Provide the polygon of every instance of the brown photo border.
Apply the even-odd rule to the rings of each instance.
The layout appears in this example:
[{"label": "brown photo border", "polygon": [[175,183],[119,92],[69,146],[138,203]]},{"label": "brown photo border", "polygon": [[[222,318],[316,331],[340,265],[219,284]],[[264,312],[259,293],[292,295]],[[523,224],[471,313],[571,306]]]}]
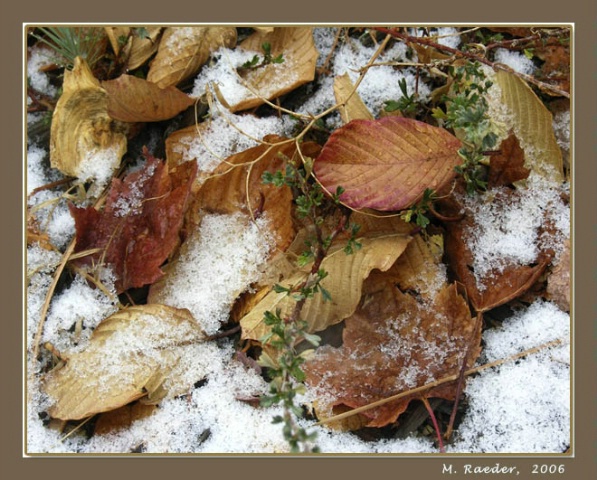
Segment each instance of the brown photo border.
[{"label": "brown photo border", "polygon": [[[565,473],[547,477],[576,479],[597,478],[597,419],[596,280],[597,226],[595,221],[597,146],[597,7],[583,0],[562,2],[546,1],[531,5],[512,0],[496,2],[451,2],[432,0],[421,2],[360,2],[353,0],[331,3],[302,1],[295,4],[257,1],[204,3],[154,0],[128,4],[111,0],[93,3],[31,0],[21,3],[5,2],[2,7],[1,49],[2,81],[2,149],[1,201],[3,229],[2,267],[2,388],[0,465],[9,478],[105,478],[111,474],[122,478],[159,478],[175,475],[180,478],[269,478],[330,475],[363,478],[478,478],[474,475],[442,475],[443,464],[451,464],[461,473],[463,465],[515,465],[521,473],[517,478],[546,478],[531,474],[532,464],[565,464]],[[23,104],[23,23],[48,23],[74,22],[111,23],[225,23],[234,25],[267,23],[360,24],[440,23],[467,24],[527,23],[574,24],[575,55],[573,140],[575,145],[573,230],[575,267],[574,274],[574,394],[572,455],[501,456],[341,456],[320,458],[206,457],[86,457],[24,458],[23,417],[24,400],[23,379],[23,186],[24,146],[22,140]]]}]

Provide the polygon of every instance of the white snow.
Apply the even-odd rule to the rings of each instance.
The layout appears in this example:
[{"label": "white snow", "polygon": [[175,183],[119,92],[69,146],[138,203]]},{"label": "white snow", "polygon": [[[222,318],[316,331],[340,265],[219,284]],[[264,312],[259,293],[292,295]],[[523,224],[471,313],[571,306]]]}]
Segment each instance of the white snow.
[{"label": "white snow", "polygon": [[503,48],[499,48],[494,52],[494,60],[495,62],[504,64],[510,67],[515,71],[524,74],[530,75],[535,71],[535,66],[531,59],[530,59],[520,52],[509,50]]},{"label": "white snow", "polygon": [[[254,371],[234,360],[235,346],[226,339],[204,343],[201,349],[188,349],[179,367],[190,383],[199,371],[206,383],[180,397],[164,399],[150,416],[134,421],[130,427],[89,438],[76,433],[67,438],[42,423],[49,401],[40,391],[39,365],[30,355],[39,324],[40,311],[62,253],[31,245],[27,251],[27,291],[26,346],[29,353],[27,368],[26,454],[62,454],[127,453],[142,444],[145,453],[175,454],[188,453],[213,454],[285,453],[289,449],[283,438],[281,426],[270,423],[278,408],[255,407],[241,400],[267,392],[267,383]],[[510,361],[469,378],[465,391],[468,409],[447,450],[451,453],[508,453],[519,452],[560,453],[570,444],[570,317],[550,303],[538,301],[503,322],[501,327],[486,331],[482,362],[501,359],[559,338],[563,346],[545,348],[516,361]],[[199,234],[178,262],[176,278],[163,294],[170,306],[188,308],[209,335],[218,331],[237,295],[258,278],[271,246],[265,217],[255,224],[241,214],[204,216]],[[528,189],[505,210],[497,211],[490,202],[478,202],[479,235],[473,249],[479,265],[499,265],[504,257],[524,262],[536,254],[538,220],[545,214],[556,224],[557,240],[569,236],[570,211],[559,199],[560,188],[531,177]],[[116,310],[109,271],[101,278],[111,295],[107,295],[78,276],[54,295],[43,331],[43,341],[51,342],[60,350],[83,349],[94,327]],[[301,424],[309,431],[318,431],[317,443],[324,453],[399,454],[438,453],[433,437],[398,439],[365,442],[353,434],[333,431],[302,419]],[[201,169],[210,171],[219,159],[257,144],[243,136],[216,113],[202,144],[190,142],[184,156],[198,159]],[[354,41],[339,45],[332,67],[332,75],[322,77],[312,98],[300,108],[300,113],[317,113],[334,104],[332,78],[347,71],[353,80],[375,50]],[[74,232],[74,224],[61,197],[62,191],[41,191],[29,199],[30,206],[37,206],[39,219],[56,247],[63,251]],[[409,93],[414,89],[414,73],[407,68],[371,67],[358,91],[375,116],[385,101],[399,98],[398,80],[406,77]],[[250,115],[233,115],[233,120],[242,130],[257,138],[269,133],[286,134],[292,126],[291,119],[258,119]],[[47,152],[40,146],[28,146],[27,192],[56,179],[45,164]],[[336,28],[317,28],[314,35],[321,59],[330,51]],[[203,79],[196,82],[197,95],[209,79],[223,82],[227,77],[215,71],[227,62],[223,53],[219,65],[202,73]],[[405,49],[396,45],[377,61],[405,61]],[[424,101],[430,92],[423,77],[419,80],[419,94]],[[458,47],[458,35],[437,40]],[[570,116],[557,118],[558,129],[565,130]],[[455,33],[450,26],[436,30],[440,36]],[[108,182],[111,173],[107,172],[97,178]],[[32,80],[41,86],[43,79]]]},{"label": "white snow", "polygon": [[44,66],[53,64],[55,59],[52,55],[51,50],[42,46],[41,48],[31,48],[29,51],[29,56],[27,62],[27,75],[30,85],[37,91],[48,96],[53,97],[57,95],[58,89],[50,83],[48,75],[40,70]]}]

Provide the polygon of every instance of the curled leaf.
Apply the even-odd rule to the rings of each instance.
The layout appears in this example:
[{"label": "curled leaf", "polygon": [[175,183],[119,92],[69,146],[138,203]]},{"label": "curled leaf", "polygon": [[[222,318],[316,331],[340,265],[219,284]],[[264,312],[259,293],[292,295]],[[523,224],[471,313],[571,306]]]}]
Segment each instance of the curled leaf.
[{"label": "curled leaf", "polygon": [[421,199],[426,189],[438,190],[455,177],[454,167],[463,162],[457,152],[461,142],[446,130],[414,120],[400,117],[385,117],[378,120],[355,120],[336,130],[329,138],[315,162],[314,171],[318,180],[328,192],[335,192],[339,185],[345,190],[339,199],[345,204],[355,209],[370,208],[385,211],[403,210]]},{"label": "curled leaf", "polygon": [[49,374],[44,381],[43,390],[54,401],[48,411],[51,417],[66,420],[78,420],[102,412],[113,410],[146,396],[149,404],[164,396],[180,394],[192,387],[193,382],[202,378],[204,372],[196,371],[190,384],[185,376],[176,371],[175,367],[182,357],[189,354],[189,347],[205,341],[205,336],[188,311],[155,304],[126,308],[102,321],[93,334],[86,349],[68,356],[65,366]]},{"label": "curled leaf", "polygon": [[72,71],[66,70],[64,74],[63,93],[58,101],[52,117],[50,145],[50,159],[52,167],[58,169],[66,175],[77,177],[83,180],[94,179],[94,171],[112,171],[119,166],[120,161],[126,150],[127,140],[122,128],[108,115],[108,102],[107,93],[93,75],[88,65],[81,57],[77,57]]},{"label": "curled leaf", "polygon": [[163,88],[169,86],[177,85],[196,74],[201,66],[207,61],[211,53],[221,47],[233,47],[236,43],[237,36],[235,27],[170,27],[166,28],[160,41],[158,51],[150,66],[147,76],[147,80],[156,84]]}]

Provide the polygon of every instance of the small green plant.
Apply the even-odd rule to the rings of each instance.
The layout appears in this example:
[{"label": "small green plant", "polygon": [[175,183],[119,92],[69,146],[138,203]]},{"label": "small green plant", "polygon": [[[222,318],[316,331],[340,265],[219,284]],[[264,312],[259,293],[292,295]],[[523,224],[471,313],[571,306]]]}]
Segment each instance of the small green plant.
[{"label": "small green plant", "polygon": [[[304,391],[305,374],[301,368],[311,350],[297,351],[297,345],[305,341],[312,346],[317,346],[320,340],[318,336],[309,332],[307,323],[299,317],[306,300],[318,294],[323,296],[324,301],[331,301],[331,295],[320,283],[328,274],[321,265],[333,241],[340,232],[349,231],[351,236],[343,250],[347,255],[362,247],[355,237],[360,227],[348,223],[350,210],[342,208],[338,199],[343,192],[341,187],[330,197],[325,195],[320,186],[312,177],[313,159],[305,158],[301,166],[297,168],[293,163],[287,160],[285,170],[264,173],[262,179],[265,184],[270,184],[280,187],[286,185],[298,192],[295,200],[297,217],[307,218],[314,224],[315,236],[305,242],[307,249],[297,258],[298,266],[305,266],[312,262],[310,274],[301,284],[288,287],[277,284],[273,287],[276,292],[288,295],[296,302],[290,315],[282,318],[279,310],[275,312],[266,311],[264,315],[264,323],[270,327],[270,332],[260,340],[263,344],[267,343],[277,351],[277,357],[273,358],[265,352],[260,355],[259,362],[262,366],[267,367],[270,379],[270,392],[261,398],[261,405],[266,406],[282,404],[284,411],[283,415],[273,417],[273,423],[283,423],[283,433],[293,453],[304,452],[318,452],[318,446],[310,446],[316,440],[316,433],[309,433],[296,422],[303,414],[301,407],[295,403],[296,395]],[[342,213],[341,218],[335,228],[328,232],[324,232],[324,217],[331,208],[340,208]]]},{"label": "small green plant", "polygon": [[453,128],[463,141],[463,145],[458,152],[464,163],[456,167],[456,171],[462,176],[466,184],[467,192],[471,194],[486,188],[484,161],[485,153],[495,146],[498,138],[495,132],[495,126],[488,113],[489,109],[485,94],[493,84],[486,76],[478,62],[473,62],[462,66],[449,68],[449,73],[453,81],[452,87],[453,93],[442,98],[446,105],[446,112],[437,107],[433,111],[433,116],[444,123],[446,127]]},{"label": "small green plant", "polygon": [[260,58],[258,55],[254,55],[251,60],[244,63],[241,68],[244,69],[254,69],[270,64],[279,64],[284,62],[283,54],[280,54],[275,57],[274,58],[271,52],[271,44],[266,42],[261,45],[262,49],[264,53],[263,57],[260,62]]},{"label": "small green plant", "polygon": [[414,93],[409,96],[407,89],[406,80],[403,78],[398,81],[402,96],[398,101],[390,100],[383,103],[385,104],[384,111],[389,112],[399,111],[406,115],[412,115],[416,113],[419,107],[418,96]]},{"label": "small green plant", "polygon": [[430,208],[431,203],[435,200],[435,192],[431,189],[427,188],[424,193],[423,198],[418,203],[403,211],[400,216],[403,220],[410,223],[410,222],[414,221],[416,225],[424,229],[429,225],[430,221],[426,215]]},{"label": "small green plant", "polygon": [[70,69],[74,66],[75,57],[79,57],[84,58],[92,70],[95,65],[104,55],[106,46],[104,29],[100,27],[38,27],[37,30],[42,34],[32,33],[35,38],[53,49],[57,56],[56,61],[57,64]]}]

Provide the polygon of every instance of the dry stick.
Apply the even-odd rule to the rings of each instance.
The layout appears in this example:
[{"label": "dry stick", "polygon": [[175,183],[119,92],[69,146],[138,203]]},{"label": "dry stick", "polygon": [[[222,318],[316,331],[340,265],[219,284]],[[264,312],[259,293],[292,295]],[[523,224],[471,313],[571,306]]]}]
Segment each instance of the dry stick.
[{"label": "dry stick", "polygon": [[466,368],[475,340],[477,334],[481,329],[483,321],[483,316],[482,312],[478,312],[474,329],[472,333],[472,338],[469,342],[468,346],[462,361],[462,365],[460,369],[460,373],[457,385],[457,389],[454,403],[449,422],[446,430],[445,437],[448,441],[451,437],[455,420],[456,414],[464,384],[465,374]]},{"label": "dry stick", "polygon": [[[459,378],[460,374],[454,374],[430,383],[380,400],[332,417],[321,420],[314,424],[317,426],[340,420],[402,398],[419,393],[456,380]],[[466,376],[491,368],[501,365],[509,361],[519,359],[544,349],[556,346],[562,344],[564,340],[558,339],[524,351],[506,358],[502,359],[470,369],[465,372]]]},{"label": "dry stick", "polygon": [[[41,312],[38,326],[34,340],[33,353],[33,359],[37,359],[39,352],[39,348],[44,325],[52,298],[60,277],[75,248],[76,238],[71,241],[71,242],[65,251],[63,255],[60,263],[55,271],[53,280],[48,290]],[[99,208],[104,202],[106,197],[104,196],[98,200],[94,206],[94,208]]]},{"label": "dry stick", "polygon": [[375,27],[376,30],[401,39],[406,42],[415,43],[432,47],[452,54],[458,56],[478,61],[493,68],[495,70],[501,70],[510,73],[538,86],[539,88],[546,89],[566,98],[571,98],[569,93],[546,83],[540,81],[529,75],[518,72],[503,64],[492,62],[484,58],[472,53],[463,51],[439,44],[423,37],[416,37],[402,33],[394,29],[390,29],[382,27]]}]

